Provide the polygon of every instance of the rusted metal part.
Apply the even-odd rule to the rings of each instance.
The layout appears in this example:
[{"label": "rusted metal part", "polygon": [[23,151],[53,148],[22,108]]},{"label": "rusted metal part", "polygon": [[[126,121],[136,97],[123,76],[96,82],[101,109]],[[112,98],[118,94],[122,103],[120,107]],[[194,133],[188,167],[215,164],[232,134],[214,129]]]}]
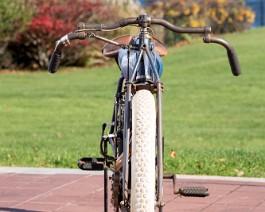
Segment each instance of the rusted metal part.
[{"label": "rusted metal part", "polygon": [[[123,153],[116,159],[115,166],[115,171],[119,171],[122,167],[123,163],[123,157],[124,157]],[[131,156],[131,143],[130,141],[129,148],[129,157],[128,158],[132,157]]]},{"label": "rusted metal part", "polygon": [[[135,94],[137,91],[145,89],[145,90],[149,90],[152,94],[156,94],[157,92],[157,84],[132,84],[132,94]],[[164,91],[164,87],[162,83],[161,84],[162,93]],[[124,89],[125,91],[126,93],[126,85]]]},{"label": "rusted metal part", "polygon": [[175,194],[179,194],[179,189],[180,189],[177,185],[177,178],[176,174],[164,174],[163,177],[165,179],[172,179],[173,181],[173,193]]},{"label": "rusted metal part", "polygon": [[119,196],[120,180],[119,174],[118,172],[114,172],[112,175],[112,188],[111,186],[112,194],[112,203],[114,207],[114,208],[118,208],[119,206]]}]

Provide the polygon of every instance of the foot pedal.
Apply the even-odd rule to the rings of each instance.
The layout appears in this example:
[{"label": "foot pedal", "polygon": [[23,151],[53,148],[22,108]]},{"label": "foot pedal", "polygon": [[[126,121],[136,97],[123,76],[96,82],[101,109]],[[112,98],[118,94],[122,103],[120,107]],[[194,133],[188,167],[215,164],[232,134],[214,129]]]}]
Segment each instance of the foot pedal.
[{"label": "foot pedal", "polygon": [[180,188],[178,192],[180,195],[194,197],[205,197],[209,195],[208,189],[204,187],[182,187],[184,188]]},{"label": "foot pedal", "polygon": [[78,162],[78,166],[81,170],[90,171],[100,171],[104,170],[104,158],[81,158]]},{"label": "foot pedal", "polygon": [[162,177],[165,179],[173,179],[173,192],[174,194],[178,194],[183,196],[198,197],[204,197],[209,196],[209,193],[208,188],[207,188],[200,186],[192,186],[188,187],[188,186],[180,188],[177,185],[177,175],[175,174],[166,174]]}]

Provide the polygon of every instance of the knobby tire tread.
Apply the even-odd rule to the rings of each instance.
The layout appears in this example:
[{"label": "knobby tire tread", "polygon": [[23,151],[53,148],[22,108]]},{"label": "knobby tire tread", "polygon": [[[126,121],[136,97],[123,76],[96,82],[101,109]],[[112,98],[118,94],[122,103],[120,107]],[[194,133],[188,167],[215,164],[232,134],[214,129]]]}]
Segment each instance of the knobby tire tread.
[{"label": "knobby tire tread", "polygon": [[132,184],[131,189],[131,212],[154,212],[155,204],[155,151],[156,129],[156,116],[155,101],[153,96],[150,91],[146,90],[139,90],[134,96],[132,100],[132,156],[131,161],[132,165],[131,176],[131,180]]}]

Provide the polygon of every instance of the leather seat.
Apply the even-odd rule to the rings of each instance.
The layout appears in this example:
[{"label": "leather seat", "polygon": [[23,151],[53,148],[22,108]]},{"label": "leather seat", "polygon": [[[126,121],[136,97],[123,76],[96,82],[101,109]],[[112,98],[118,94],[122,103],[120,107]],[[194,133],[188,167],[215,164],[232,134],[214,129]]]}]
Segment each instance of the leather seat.
[{"label": "leather seat", "polygon": [[[107,57],[113,58],[117,58],[118,56],[119,51],[121,47],[111,44],[107,43],[103,48],[102,51],[103,55]],[[158,40],[154,38],[153,37],[153,41],[155,46],[155,50],[160,56],[164,56],[167,54],[167,50],[164,44]],[[129,44],[131,40],[134,37],[131,35],[122,35],[124,36],[120,36],[113,39],[112,40],[119,43],[124,44]]]}]

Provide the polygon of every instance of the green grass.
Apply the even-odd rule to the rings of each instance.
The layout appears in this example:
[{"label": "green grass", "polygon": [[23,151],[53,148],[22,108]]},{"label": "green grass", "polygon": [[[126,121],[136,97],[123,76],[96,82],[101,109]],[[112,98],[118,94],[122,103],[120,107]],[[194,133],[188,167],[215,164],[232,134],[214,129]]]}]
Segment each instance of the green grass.
[{"label": "green grass", "polygon": [[[233,77],[230,71],[224,48],[213,44],[203,44],[201,40],[180,48],[171,48],[167,57],[163,58],[164,62],[164,73],[162,78],[165,89],[163,99],[163,130],[165,138],[165,171],[184,174],[220,175],[235,176],[240,172],[249,177],[265,177],[265,84],[264,64],[265,28],[248,31],[241,34],[233,34],[223,37],[233,45],[238,54],[243,74],[239,77]],[[65,167],[76,168],[76,161],[82,156],[99,156],[99,144],[102,122],[110,121],[112,110],[113,100],[119,71],[115,67],[107,68],[86,70],[74,69],[70,72],[59,70],[58,74],[52,75],[47,73],[27,74],[0,74],[0,165],[5,166]],[[176,151],[176,157],[172,158],[170,154],[171,150]]]}]

